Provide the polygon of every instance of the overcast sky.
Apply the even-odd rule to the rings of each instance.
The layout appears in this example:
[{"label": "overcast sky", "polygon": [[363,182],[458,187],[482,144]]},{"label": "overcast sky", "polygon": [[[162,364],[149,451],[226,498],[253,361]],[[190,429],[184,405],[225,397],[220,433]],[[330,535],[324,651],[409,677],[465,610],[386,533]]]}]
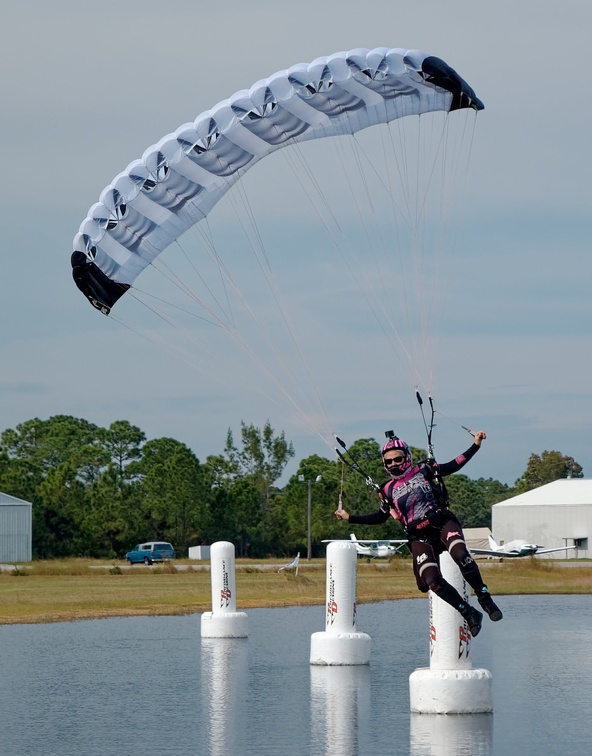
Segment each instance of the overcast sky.
[{"label": "overcast sky", "polygon": [[[66,413],[105,426],[118,419],[129,420],[152,438],[168,436],[187,443],[201,460],[222,451],[228,426],[238,437],[241,419],[262,428],[267,419],[295,443],[297,460],[314,453],[331,457],[331,450],[308,428],[295,424],[291,411],[264,389],[257,394],[242,350],[229,348],[226,367],[209,364],[205,374],[91,308],[71,281],[71,242],[88,210],[111,179],[160,138],[238,90],[295,63],[358,47],[418,47],[444,59],[470,83],[487,107],[477,118],[470,162],[470,181],[452,280],[445,277],[441,297],[446,307],[434,346],[434,397],[441,412],[435,434],[437,458],[445,462],[471,442],[459,425],[486,429],[489,439],[465,473],[512,483],[524,472],[530,454],[552,449],[574,457],[591,475],[590,430],[592,426],[590,254],[592,222],[590,193],[592,113],[588,70],[592,6],[588,0],[497,0],[429,0],[416,4],[377,0],[370,5],[343,0],[211,4],[185,0],[89,3],[84,0],[26,1],[3,8],[1,56],[3,175],[0,209],[3,242],[0,255],[0,431],[31,419]],[[381,438],[390,427],[414,445],[425,446],[423,426],[407,373],[376,358],[382,334],[356,327],[356,318],[331,299],[333,319],[317,329],[309,302],[322,294],[315,265],[291,270],[285,308],[303,328],[308,364],[334,430],[350,443],[361,437]],[[268,223],[291,230],[285,248],[298,248],[299,240],[283,192],[264,193],[254,180],[252,202],[269,202]],[[304,224],[301,245],[314,246],[313,231]]]}]

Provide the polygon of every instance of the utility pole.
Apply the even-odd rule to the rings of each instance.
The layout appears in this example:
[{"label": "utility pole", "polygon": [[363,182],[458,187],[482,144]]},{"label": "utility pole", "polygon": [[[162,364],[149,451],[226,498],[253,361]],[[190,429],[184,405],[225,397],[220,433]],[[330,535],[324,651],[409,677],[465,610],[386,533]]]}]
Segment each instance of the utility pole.
[{"label": "utility pole", "polygon": [[319,482],[322,480],[322,476],[318,475],[314,481],[309,480],[305,481],[304,475],[299,475],[298,478],[299,482],[307,482],[307,560],[310,561],[312,557],[312,540],[311,536],[312,526],[312,482]]}]

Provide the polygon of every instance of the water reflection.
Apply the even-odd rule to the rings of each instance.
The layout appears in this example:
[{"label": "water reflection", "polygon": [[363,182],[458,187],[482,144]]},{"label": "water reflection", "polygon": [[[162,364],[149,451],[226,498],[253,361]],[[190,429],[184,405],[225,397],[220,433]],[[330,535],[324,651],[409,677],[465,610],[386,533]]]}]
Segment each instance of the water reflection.
[{"label": "water reflection", "polygon": [[310,665],[312,743],[315,743],[315,753],[327,756],[356,756],[363,751],[359,744],[360,725],[369,720],[370,702],[370,682],[371,678],[369,666],[324,666]]},{"label": "water reflection", "polygon": [[589,652],[589,629],[592,623],[592,596],[504,596],[504,622],[486,624],[471,651],[475,665],[492,670],[494,715],[409,715],[409,675],[426,660],[426,599],[362,605],[359,609],[363,628],[376,640],[369,666],[327,667],[309,665],[310,639],[322,621],[323,607],[249,610],[249,639],[199,639],[199,617],[136,617],[48,625],[0,626],[0,756],[107,756],[118,751],[157,752],[167,756],[366,756],[376,754],[503,756],[516,753],[517,742],[522,756],[563,753],[578,755],[590,753],[589,713],[592,708],[592,656]]},{"label": "water reflection", "polygon": [[244,638],[201,638],[201,683],[202,711],[205,715],[201,720],[211,756],[226,756],[240,752],[240,746],[245,734],[244,724],[246,711],[248,676],[248,640]]},{"label": "water reflection", "polygon": [[476,714],[421,714],[411,713],[410,718],[410,745],[409,752],[411,756],[490,756],[493,752],[493,717],[492,713]]}]

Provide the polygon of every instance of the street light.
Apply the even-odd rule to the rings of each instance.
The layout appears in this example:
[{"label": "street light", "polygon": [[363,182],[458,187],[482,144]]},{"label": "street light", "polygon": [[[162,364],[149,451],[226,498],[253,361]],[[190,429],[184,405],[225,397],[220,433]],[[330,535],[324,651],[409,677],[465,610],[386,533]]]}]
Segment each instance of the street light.
[{"label": "street light", "polygon": [[[311,491],[312,481],[305,481],[304,475],[300,474],[298,477],[299,482],[306,482],[308,489],[308,519],[307,542],[307,560],[310,561],[312,554],[311,531],[311,521],[312,517],[311,514],[312,510],[311,503],[312,498],[311,495]],[[318,483],[322,480],[322,476],[318,475],[314,482]]]}]

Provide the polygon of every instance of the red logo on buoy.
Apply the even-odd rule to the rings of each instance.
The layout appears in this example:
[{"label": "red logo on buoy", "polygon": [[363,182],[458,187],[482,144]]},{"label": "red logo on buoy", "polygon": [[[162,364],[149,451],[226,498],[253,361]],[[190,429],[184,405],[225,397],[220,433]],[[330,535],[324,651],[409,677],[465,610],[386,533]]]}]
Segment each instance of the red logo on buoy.
[{"label": "red logo on buoy", "polygon": [[329,601],[327,606],[327,610],[330,620],[329,624],[333,624],[333,623],[338,612],[338,608],[337,603],[333,600],[334,601]]},{"label": "red logo on buoy", "polygon": [[470,631],[466,624],[464,623],[459,626],[459,647],[458,658],[461,659],[464,657],[468,657],[469,653],[471,636]]}]

